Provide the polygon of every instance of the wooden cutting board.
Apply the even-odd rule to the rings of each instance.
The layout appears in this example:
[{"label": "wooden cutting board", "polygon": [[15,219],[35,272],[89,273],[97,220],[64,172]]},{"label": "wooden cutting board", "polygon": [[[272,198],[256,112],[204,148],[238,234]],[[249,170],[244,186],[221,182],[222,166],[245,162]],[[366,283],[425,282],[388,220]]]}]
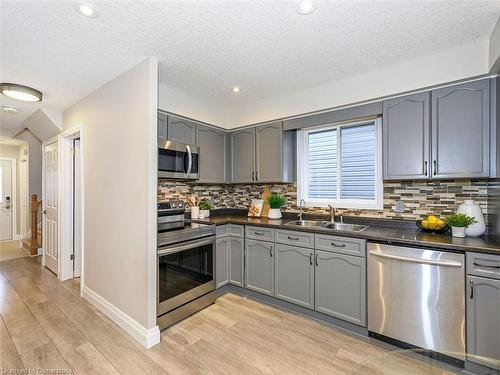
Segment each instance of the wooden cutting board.
[{"label": "wooden cutting board", "polygon": [[268,201],[268,199],[271,194],[270,189],[268,185],[264,185],[264,189],[262,194],[262,198],[264,202],[263,207],[261,214],[261,217],[268,217],[268,215],[270,207]]}]

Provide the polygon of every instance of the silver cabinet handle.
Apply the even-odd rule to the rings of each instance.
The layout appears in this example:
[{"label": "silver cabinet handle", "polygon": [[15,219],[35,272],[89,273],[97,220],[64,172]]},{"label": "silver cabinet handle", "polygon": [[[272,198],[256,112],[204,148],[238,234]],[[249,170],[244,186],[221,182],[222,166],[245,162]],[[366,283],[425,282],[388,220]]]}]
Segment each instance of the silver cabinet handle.
[{"label": "silver cabinet handle", "polygon": [[270,257],[273,257],[272,247],[269,248],[270,253]]},{"label": "silver cabinet handle", "polygon": [[310,253],[309,260],[311,267],[313,264],[313,259],[312,261],[313,253]]},{"label": "silver cabinet handle", "polygon": [[255,181],[255,171],[252,171],[252,181]]},{"label": "silver cabinet handle", "polygon": [[288,239],[295,241],[298,241],[300,239],[297,237],[292,237],[288,236]]},{"label": "silver cabinet handle", "polygon": [[473,281],[471,280],[469,281],[470,287],[470,299],[473,299],[474,294],[473,285]]},{"label": "silver cabinet handle", "polygon": [[405,257],[401,256],[382,253],[377,252],[373,251],[370,251],[369,254],[375,256],[403,261],[414,263],[433,265],[440,266],[456,267],[458,268],[462,267],[462,263],[454,261],[438,261],[422,259],[418,259]]},{"label": "silver cabinet handle", "polygon": [[433,175],[435,176],[437,173],[437,162],[435,159],[433,162]]},{"label": "silver cabinet handle", "polygon": [[315,265],[318,266],[319,265],[318,262],[318,254],[316,254],[315,257]]},{"label": "silver cabinet handle", "polygon": [[258,181],[258,171],[256,171],[255,174],[255,180]]},{"label": "silver cabinet handle", "polygon": [[254,235],[258,236],[262,236],[265,234],[262,232],[254,232]]},{"label": "silver cabinet handle", "polygon": [[344,244],[340,244],[340,245],[333,242],[331,242],[331,245],[335,247],[343,248],[347,246]]},{"label": "silver cabinet handle", "polygon": [[487,268],[500,269],[500,266],[485,265],[474,262],[473,263],[474,266]]},{"label": "silver cabinet handle", "polygon": [[424,161],[424,175],[427,176],[428,174],[428,162],[426,161]]}]

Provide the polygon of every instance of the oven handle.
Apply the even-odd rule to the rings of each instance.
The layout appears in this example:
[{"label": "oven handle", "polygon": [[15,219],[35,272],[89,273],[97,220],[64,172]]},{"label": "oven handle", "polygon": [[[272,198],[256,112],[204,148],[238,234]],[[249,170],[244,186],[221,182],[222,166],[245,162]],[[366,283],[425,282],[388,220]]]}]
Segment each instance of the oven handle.
[{"label": "oven handle", "polygon": [[188,145],[186,145],[186,149],[188,154],[188,166],[187,170],[186,175],[189,175],[191,173],[192,167],[192,156],[191,147]]},{"label": "oven handle", "polygon": [[174,246],[173,247],[168,245],[163,247],[158,248],[157,255],[160,256],[172,254],[197,247],[214,243],[214,239],[212,236],[212,238],[201,241],[195,240],[185,244],[184,245]]}]

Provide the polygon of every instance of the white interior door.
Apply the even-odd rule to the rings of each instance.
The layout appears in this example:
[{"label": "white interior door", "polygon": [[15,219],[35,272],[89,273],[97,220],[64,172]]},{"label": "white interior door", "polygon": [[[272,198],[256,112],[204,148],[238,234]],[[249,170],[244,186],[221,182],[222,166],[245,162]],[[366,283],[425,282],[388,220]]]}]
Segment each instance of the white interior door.
[{"label": "white interior door", "polygon": [[20,199],[20,234],[24,236],[28,233],[30,225],[29,222],[30,213],[29,198],[29,181],[28,162],[27,158],[22,158],[19,163],[19,184],[20,182],[19,191],[20,197],[17,199]]},{"label": "white interior door", "polygon": [[43,249],[45,266],[58,275],[59,240],[58,239],[58,150],[59,146],[57,140],[43,145],[43,179],[42,194],[43,216],[42,221],[43,225],[42,230],[42,235],[43,241],[42,245]]},{"label": "white interior door", "polygon": [[74,143],[73,172],[73,198],[74,206],[73,212],[74,216],[73,235],[73,248],[74,260],[73,277],[80,277],[81,273],[81,247],[82,233],[81,229],[82,225],[81,209],[82,203],[81,175],[80,148],[80,140],[75,138]]},{"label": "white interior door", "polygon": [[13,208],[12,195],[12,160],[0,160],[0,235],[0,240],[13,240],[13,217],[12,212]]}]

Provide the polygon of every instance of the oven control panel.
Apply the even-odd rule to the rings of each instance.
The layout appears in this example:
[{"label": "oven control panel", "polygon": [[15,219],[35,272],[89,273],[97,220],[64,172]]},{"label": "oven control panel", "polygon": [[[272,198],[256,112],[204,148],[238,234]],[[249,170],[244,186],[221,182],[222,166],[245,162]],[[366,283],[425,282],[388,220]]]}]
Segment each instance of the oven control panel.
[{"label": "oven control panel", "polygon": [[163,210],[161,211],[168,210],[174,210],[185,209],[186,205],[186,203],[182,201],[178,200],[176,201],[162,202],[158,203],[158,210]]}]

